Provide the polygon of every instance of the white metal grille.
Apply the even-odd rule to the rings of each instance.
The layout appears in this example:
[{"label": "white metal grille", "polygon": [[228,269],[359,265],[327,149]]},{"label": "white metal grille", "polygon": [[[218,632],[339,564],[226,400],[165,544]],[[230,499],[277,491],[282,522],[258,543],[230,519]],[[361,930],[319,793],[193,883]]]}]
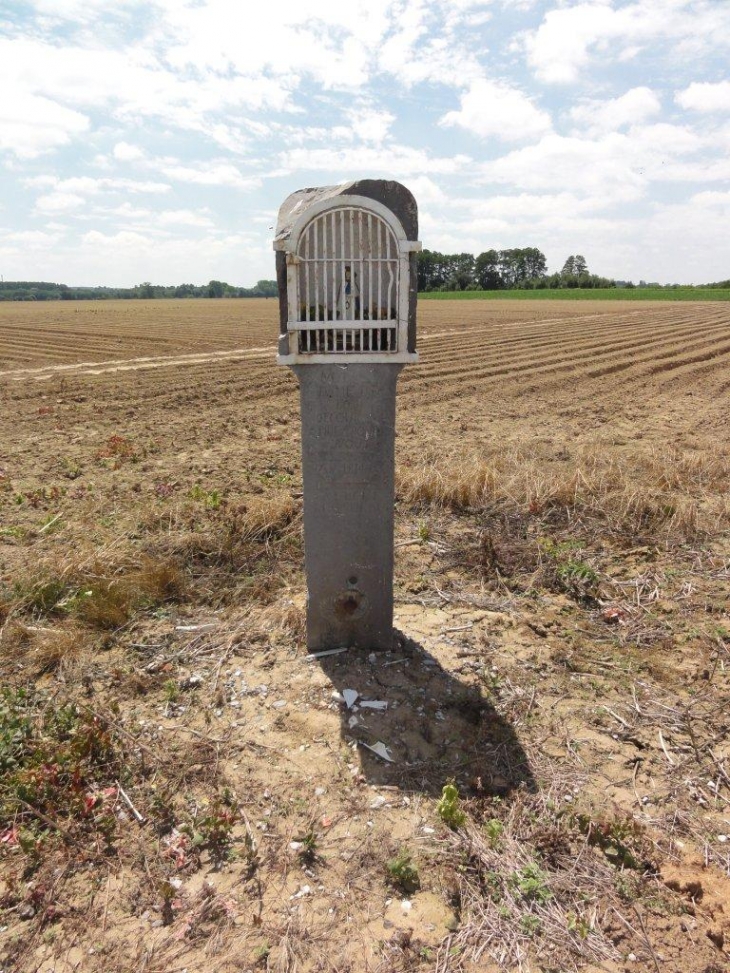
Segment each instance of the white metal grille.
[{"label": "white metal grille", "polygon": [[297,351],[301,354],[347,354],[396,353],[398,349],[399,252],[395,235],[385,221],[376,214],[357,207],[343,207],[324,212],[309,223],[301,233],[297,255],[298,302],[296,320],[289,322],[289,330],[298,333]]}]

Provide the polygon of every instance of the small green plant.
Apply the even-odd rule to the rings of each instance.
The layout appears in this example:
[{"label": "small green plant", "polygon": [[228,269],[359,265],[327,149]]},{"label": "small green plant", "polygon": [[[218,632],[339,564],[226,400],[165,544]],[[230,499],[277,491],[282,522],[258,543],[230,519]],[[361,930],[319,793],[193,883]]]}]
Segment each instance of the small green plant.
[{"label": "small green plant", "polygon": [[426,542],[430,540],[431,536],[431,531],[429,526],[426,522],[421,522],[418,526],[418,536],[421,541]]},{"label": "small green plant", "polygon": [[637,825],[629,818],[624,819],[604,817],[595,818],[585,813],[577,813],[573,819],[591,846],[599,848],[610,862],[617,867],[639,871],[646,870],[646,865],[641,862],[630,846],[630,842],[635,841],[638,837]]},{"label": "small green plant", "polygon": [[263,965],[268,958],[271,952],[271,947],[268,942],[264,942],[253,950],[252,957],[253,963]]},{"label": "small green plant", "polygon": [[565,541],[557,543],[543,537],[538,544],[544,556],[552,563],[554,572],[554,580],[558,587],[575,598],[582,601],[589,601],[596,598],[599,584],[599,577],[596,571],[584,560],[576,555],[577,551],[581,550],[584,545],[579,541]]},{"label": "small green plant", "polygon": [[298,855],[299,859],[304,865],[311,866],[315,864],[319,858],[318,847],[318,837],[313,823],[304,835],[296,839],[299,846],[298,851]]},{"label": "small green plant", "polygon": [[240,819],[240,815],[230,792],[226,791],[213,800],[205,815],[197,820],[193,840],[194,846],[206,848],[214,861],[224,861],[229,857],[233,838],[233,829]]},{"label": "small green plant", "polygon": [[420,879],[418,871],[412,860],[412,856],[403,850],[397,857],[390,860],[385,867],[390,884],[406,894],[411,894],[420,888]]},{"label": "small green plant", "polygon": [[500,903],[503,897],[503,883],[502,878],[498,872],[490,870],[483,874],[482,879],[483,890],[488,896],[491,901],[496,904]]},{"label": "small green plant", "polygon": [[509,881],[511,886],[520,896],[524,901],[544,904],[551,900],[553,896],[546,883],[548,877],[546,873],[542,871],[536,863],[529,863],[523,868],[511,874]]},{"label": "small green plant", "polygon": [[542,924],[540,920],[537,916],[530,914],[521,916],[520,925],[522,929],[528,936],[532,937],[538,934],[542,928]]},{"label": "small green plant", "polygon": [[442,821],[450,828],[455,829],[462,827],[466,819],[466,814],[460,807],[458,790],[454,783],[447,783],[442,790],[442,795],[437,805],[437,812]]},{"label": "small green plant", "polygon": [[216,510],[220,508],[222,503],[222,497],[219,491],[214,489],[209,491],[204,488],[199,484],[195,484],[189,492],[190,499],[201,502],[209,509]]},{"label": "small green plant", "polygon": [[63,457],[61,461],[63,475],[68,479],[72,480],[76,479],[82,475],[82,469],[78,462],[67,457]]},{"label": "small green plant", "polygon": [[[14,690],[6,688],[0,692],[0,834],[6,847],[18,846],[31,866],[39,860],[43,847],[54,843],[60,837],[66,841],[82,833],[103,839],[107,848],[112,845],[118,823],[112,809],[118,797],[117,781],[122,775],[121,758],[104,720],[71,703],[58,705],[32,690]],[[48,832],[49,821],[56,826]]]},{"label": "small green plant", "polygon": [[180,695],[180,691],[178,683],[173,679],[168,679],[162,686],[165,700],[167,704],[172,704],[176,703]]},{"label": "small green plant", "polygon": [[498,819],[492,818],[485,823],[484,827],[486,835],[491,847],[496,847],[503,833],[504,829],[502,822]]},{"label": "small green plant", "polygon": [[568,920],[567,926],[570,931],[576,933],[581,940],[586,940],[591,930],[589,922],[582,916],[576,916],[575,914],[569,913],[567,918]]}]

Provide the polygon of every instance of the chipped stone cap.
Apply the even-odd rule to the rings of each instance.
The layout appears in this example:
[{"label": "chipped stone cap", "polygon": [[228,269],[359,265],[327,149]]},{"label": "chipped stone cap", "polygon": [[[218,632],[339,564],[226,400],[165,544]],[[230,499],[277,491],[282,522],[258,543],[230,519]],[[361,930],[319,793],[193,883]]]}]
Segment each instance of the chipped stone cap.
[{"label": "chipped stone cap", "polygon": [[418,213],[416,201],[411,192],[405,186],[394,180],[358,180],[334,186],[316,187],[298,190],[286,198],[279,211],[273,248],[278,251],[289,238],[294,224],[314,203],[339,197],[358,196],[375,200],[388,208],[400,222],[408,240],[416,241],[418,237]]}]

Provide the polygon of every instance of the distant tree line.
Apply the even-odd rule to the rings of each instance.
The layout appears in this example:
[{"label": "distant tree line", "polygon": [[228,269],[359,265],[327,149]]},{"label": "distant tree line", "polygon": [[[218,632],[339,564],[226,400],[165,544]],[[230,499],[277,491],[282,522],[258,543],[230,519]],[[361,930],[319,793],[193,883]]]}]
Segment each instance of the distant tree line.
[{"label": "distant tree line", "polygon": [[570,255],[560,272],[548,275],[546,257],[537,247],[528,247],[502,250],[491,249],[476,256],[469,253],[445,254],[429,250],[418,252],[418,291],[507,290],[518,289],[605,288],[618,286],[616,282],[589,272],[583,255]]},{"label": "distant tree line", "polygon": [[248,288],[236,286],[216,279],[204,285],[184,284],[173,286],[165,286],[144,282],[131,288],[91,287],[71,287],[67,285],[40,281],[32,282],[20,281],[16,282],[6,281],[0,282],[0,300],[13,301],[136,299],[193,298],[227,298],[274,297],[278,295],[277,283],[273,280],[260,280],[254,287]]}]

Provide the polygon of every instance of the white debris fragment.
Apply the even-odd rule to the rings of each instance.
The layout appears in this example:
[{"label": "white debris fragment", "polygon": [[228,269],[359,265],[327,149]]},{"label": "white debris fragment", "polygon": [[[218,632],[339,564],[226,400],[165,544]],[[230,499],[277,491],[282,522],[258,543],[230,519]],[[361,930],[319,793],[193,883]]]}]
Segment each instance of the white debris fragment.
[{"label": "white debris fragment", "polygon": [[386,762],[394,762],[387,747],[383,742],[379,741],[373,746],[360,741],[362,746],[363,746],[374,753]]},{"label": "white debris fragment", "polygon": [[360,722],[359,718],[353,714],[348,720],[348,727],[351,729],[358,725]]},{"label": "white debris fragment", "polygon": [[285,700],[279,700],[273,703],[273,708],[277,709],[281,709],[286,707],[287,705],[287,701]]},{"label": "white debris fragment", "polygon": [[179,625],[175,626],[175,630],[181,632],[208,631],[217,627],[218,622],[209,623],[186,625]]},{"label": "white debris fragment", "polygon": [[299,890],[290,897],[292,900],[301,898],[308,895],[312,894],[312,891],[310,885],[302,885]]},{"label": "white debris fragment", "polygon": [[401,908],[406,912],[410,912],[412,908],[412,902],[409,900],[402,900],[401,904]]},{"label": "white debris fragment", "polygon": [[386,805],[387,802],[385,796],[379,795],[370,803],[369,808],[372,809],[379,809]]},{"label": "white debris fragment", "polygon": [[326,788],[320,786],[315,789],[315,796],[320,797],[326,794]]},{"label": "white debris fragment", "polygon": [[344,653],[348,651],[348,647],[341,648],[335,649],[309,654],[304,657],[304,661],[312,661],[320,658]]},{"label": "white debris fragment", "polygon": [[729,840],[728,835],[724,834],[718,834],[717,838],[719,842],[724,843],[728,841]]},{"label": "white debris fragment", "polygon": [[389,705],[387,701],[375,700],[361,700],[359,704],[361,708],[368,708],[378,710],[386,710]]},{"label": "white debris fragment", "polygon": [[352,708],[359,695],[358,691],[351,689],[344,689],[342,693],[343,698],[346,705],[348,709]]}]

